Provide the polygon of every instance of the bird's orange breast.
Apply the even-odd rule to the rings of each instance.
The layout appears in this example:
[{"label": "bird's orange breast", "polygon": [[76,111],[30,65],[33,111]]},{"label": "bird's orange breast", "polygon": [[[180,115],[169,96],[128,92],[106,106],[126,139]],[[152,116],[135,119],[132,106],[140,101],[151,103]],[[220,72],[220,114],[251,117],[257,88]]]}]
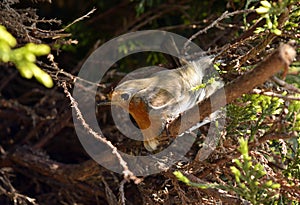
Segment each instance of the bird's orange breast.
[{"label": "bird's orange breast", "polygon": [[135,120],[138,125],[140,129],[147,129],[149,126],[150,128],[151,121],[150,123],[149,115],[148,111],[147,106],[143,100],[141,99],[133,99],[135,100],[131,100],[131,101],[129,104],[129,112]]}]

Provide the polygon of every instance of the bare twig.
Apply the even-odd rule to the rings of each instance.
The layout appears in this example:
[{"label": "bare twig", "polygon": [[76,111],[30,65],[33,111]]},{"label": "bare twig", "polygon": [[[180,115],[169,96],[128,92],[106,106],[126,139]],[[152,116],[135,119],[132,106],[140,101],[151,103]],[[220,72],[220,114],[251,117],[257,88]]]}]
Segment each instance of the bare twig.
[{"label": "bare twig", "polygon": [[102,177],[102,183],[103,183],[105,188],[105,192],[108,204],[111,205],[116,205],[117,203],[117,198],[111,189],[109,185],[106,181],[104,177]]},{"label": "bare twig", "polygon": [[120,183],[119,190],[119,198],[120,196],[119,201],[121,205],[126,205],[126,200],[124,190],[124,186],[126,182],[126,180],[122,180]]},{"label": "bare twig", "polygon": [[275,76],[273,76],[272,79],[274,82],[290,91],[297,93],[300,93],[300,89],[291,84],[289,84],[283,80],[280,79]]},{"label": "bare twig", "polygon": [[263,91],[259,89],[254,89],[253,88],[252,93],[257,94],[259,94],[272,97],[276,97],[288,100],[295,100],[300,101],[300,97],[297,97],[288,95],[284,95],[276,93],[269,91]]},{"label": "bare twig", "polygon": [[64,81],[61,85],[63,88],[66,95],[69,99],[71,101],[71,105],[75,110],[78,119],[79,119],[83,126],[86,130],[89,133],[96,139],[103,143],[104,143],[112,150],[112,154],[116,156],[119,162],[123,169],[124,178],[126,179],[130,179],[134,181],[137,184],[141,182],[141,179],[137,178],[133,173],[134,172],[130,171],[127,165],[127,163],[122,157],[115,146],[109,141],[104,137],[103,137],[92,129],[86,122],[79,108],[78,107],[77,103],[68,90],[67,86],[65,82]]},{"label": "bare twig", "polygon": [[[33,205],[37,205],[36,200],[36,199],[29,197],[19,193],[18,192],[13,186],[8,176],[7,175],[6,171],[5,171],[2,169],[0,169],[0,191],[0,195],[3,194],[7,195],[14,203],[15,204],[28,204],[28,202]],[[2,188],[1,184],[3,184],[3,186]]]},{"label": "bare twig", "polygon": [[191,200],[189,199],[185,193],[185,192],[180,186],[180,184],[178,180],[175,176],[171,171],[172,170],[167,170],[169,171],[164,172],[164,175],[169,178],[171,179],[173,185],[175,190],[176,190],[177,193],[179,198],[183,205],[190,204],[191,204]]},{"label": "bare twig", "polygon": [[[250,50],[244,55],[235,60],[224,69],[226,70],[230,70],[235,67],[238,67],[244,64],[246,61],[251,59],[257,56],[257,54],[267,47],[267,45],[271,43],[274,38],[275,40],[276,36],[274,33],[268,33],[262,42]],[[280,16],[278,20],[278,28],[281,29],[282,27],[288,19],[289,17],[289,12],[287,8]]]},{"label": "bare twig", "polygon": [[191,42],[192,41],[200,35],[207,32],[210,29],[214,27],[221,21],[225,19],[230,17],[231,16],[241,14],[254,12],[256,10],[248,9],[246,10],[240,10],[228,13],[228,11],[225,12],[219,17],[208,26],[192,35],[184,45],[183,50],[185,52],[188,46]]},{"label": "bare twig", "polygon": [[258,142],[253,142],[249,143],[249,146],[251,150],[253,147],[257,147],[257,143],[261,144],[269,140],[274,140],[285,139],[289,139],[295,137],[297,137],[297,134],[295,133],[288,134],[286,133],[270,133],[266,134],[260,138],[259,137]]},{"label": "bare twig", "polygon": [[62,29],[58,30],[58,32],[62,32],[64,31],[74,24],[86,18],[89,18],[91,14],[95,12],[96,10],[96,8],[94,8],[86,14],[76,19],[72,22]]},{"label": "bare twig", "polygon": [[133,3],[129,0],[125,0],[121,1],[117,6],[116,4],[112,7],[109,9],[105,11],[101,11],[101,13],[86,21],[86,25],[90,26],[94,23],[97,22],[101,22],[104,17],[110,16],[114,16],[115,13],[120,12],[118,11],[122,9],[123,8],[127,8],[125,7],[129,5],[127,4]]},{"label": "bare twig", "polygon": [[[91,82],[89,81],[74,75],[59,68],[54,60],[54,56],[52,54],[48,54],[48,59],[51,63],[51,65],[48,65],[40,61],[37,61],[37,64],[42,66],[43,67],[56,71],[53,73],[52,74],[49,70],[48,72],[55,80],[59,81],[63,81],[63,79],[61,79],[60,80],[59,75],[62,75],[68,78],[68,80],[75,82],[82,82],[88,85],[91,85],[96,86],[100,88],[106,88],[107,86],[103,84]],[[82,88],[84,89],[84,85]]]},{"label": "bare twig", "polygon": [[42,137],[33,147],[35,149],[40,149],[46,144],[54,137],[64,128],[68,125],[72,117],[71,118],[71,114],[68,109],[66,112],[60,113],[60,117],[58,117],[55,121],[51,123],[49,127],[51,131],[47,134]]}]

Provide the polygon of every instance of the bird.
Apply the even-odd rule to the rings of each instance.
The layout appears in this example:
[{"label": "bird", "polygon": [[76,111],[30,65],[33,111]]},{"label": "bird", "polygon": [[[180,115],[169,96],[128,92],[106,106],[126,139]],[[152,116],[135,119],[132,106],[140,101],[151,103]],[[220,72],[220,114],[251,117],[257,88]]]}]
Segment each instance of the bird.
[{"label": "bird", "polygon": [[115,87],[111,95],[111,101],[113,105],[119,106],[126,110],[133,118],[142,132],[144,147],[149,151],[155,151],[159,145],[159,136],[165,128],[168,122],[177,117],[184,111],[189,109],[199,102],[208,97],[217,89],[223,85],[221,81],[217,80],[210,80],[218,78],[214,75],[210,75],[214,69],[212,62],[213,58],[210,56],[206,56],[194,61],[184,61],[184,65],[175,69],[165,69],[151,74],[141,78],[128,80],[121,83]]}]

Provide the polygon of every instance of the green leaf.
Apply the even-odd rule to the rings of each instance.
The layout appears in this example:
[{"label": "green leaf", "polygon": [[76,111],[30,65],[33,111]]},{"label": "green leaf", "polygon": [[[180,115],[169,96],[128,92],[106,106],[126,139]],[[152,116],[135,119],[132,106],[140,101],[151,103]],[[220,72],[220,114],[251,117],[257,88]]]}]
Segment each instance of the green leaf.
[{"label": "green leaf", "polygon": [[241,168],[242,168],[242,164],[240,160],[239,159],[235,159],[234,162]]},{"label": "green leaf", "polygon": [[5,62],[3,63],[8,63],[6,62],[10,61],[10,55],[11,49],[10,47],[7,43],[0,39],[0,61]]},{"label": "green leaf", "polygon": [[1,40],[5,41],[8,45],[12,47],[16,46],[17,42],[15,38],[8,32],[4,26],[0,25],[0,40]]},{"label": "green leaf", "polygon": [[243,154],[241,155],[248,156],[248,141],[243,138],[240,138],[239,141],[240,144],[239,151]]},{"label": "green leaf", "polygon": [[190,184],[190,180],[179,171],[174,171],[173,173],[177,178],[179,180],[187,184]]},{"label": "green leaf", "polygon": [[45,44],[37,44],[29,43],[27,44],[26,44],[25,48],[30,52],[36,55],[37,56],[45,55],[51,52],[49,51],[51,50],[49,46]]},{"label": "green leaf", "polygon": [[277,29],[273,29],[272,32],[276,35],[280,36],[282,33],[282,31],[276,28]]},{"label": "green leaf", "polygon": [[41,70],[42,72],[37,76],[35,76],[37,80],[41,83],[46,87],[49,88],[53,87],[54,83],[53,85],[53,81],[49,74],[48,74],[45,72]]},{"label": "green leaf", "polygon": [[20,73],[22,77],[29,79],[31,79],[33,76],[33,72],[31,68],[31,64],[33,63],[29,63],[27,62],[22,61],[17,63],[16,62],[16,66]]},{"label": "green leaf", "polygon": [[36,56],[34,54],[30,53],[25,53],[25,59],[30,62],[35,62],[36,60]]},{"label": "green leaf", "polygon": [[256,9],[256,12],[259,14],[265,14],[269,12],[269,8],[264,7],[260,7]]},{"label": "green leaf", "polygon": [[267,8],[271,8],[271,4],[267,1],[263,1],[259,2],[262,3],[260,4]]},{"label": "green leaf", "polygon": [[273,184],[272,180],[270,180],[265,183],[265,184],[267,187],[271,187]]},{"label": "green leaf", "polygon": [[253,32],[257,34],[262,32],[266,30],[265,29],[261,27],[257,27],[255,31]]},{"label": "green leaf", "polygon": [[240,183],[240,178],[241,174],[240,169],[239,171],[236,167],[232,166],[230,168],[232,173],[234,174],[236,182],[239,183]]},{"label": "green leaf", "polygon": [[271,21],[269,17],[266,17],[267,28],[270,29],[273,27],[273,23]]},{"label": "green leaf", "polygon": [[276,184],[272,184],[271,188],[273,189],[277,189],[281,187],[281,185],[277,183]]}]

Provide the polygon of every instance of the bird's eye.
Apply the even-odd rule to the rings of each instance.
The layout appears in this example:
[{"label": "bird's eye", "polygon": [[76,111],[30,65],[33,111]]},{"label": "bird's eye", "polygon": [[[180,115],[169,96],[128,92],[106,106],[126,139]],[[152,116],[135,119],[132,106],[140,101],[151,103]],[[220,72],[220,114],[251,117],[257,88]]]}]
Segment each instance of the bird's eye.
[{"label": "bird's eye", "polygon": [[125,93],[123,93],[122,95],[121,93],[121,98],[126,101],[129,99],[129,94]]}]

